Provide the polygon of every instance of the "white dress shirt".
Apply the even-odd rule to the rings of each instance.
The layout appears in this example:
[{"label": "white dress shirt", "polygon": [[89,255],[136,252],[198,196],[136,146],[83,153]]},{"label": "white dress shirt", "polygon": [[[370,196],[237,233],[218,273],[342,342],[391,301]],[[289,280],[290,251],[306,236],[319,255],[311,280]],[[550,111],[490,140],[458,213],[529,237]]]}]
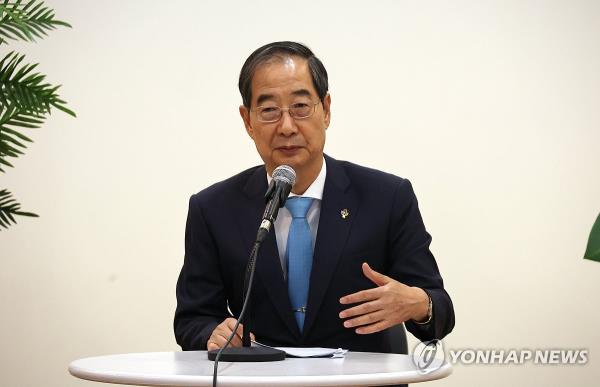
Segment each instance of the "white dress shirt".
[{"label": "white dress shirt", "polygon": [[[319,221],[321,202],[323,194],[326,175],[326,163],[324,159],[323,160],[321,171],[315,180],[302,195],[297,195],[291,192],[289,197],[297,196],[314,198],[313,202],[307,213],[307,219],[312,235],[312,246],[314,251],[315,244]],[[285,278],[287,278],[286,251],[288,234],[292,219],[292,214],[283,206],[279,211],[274,227],[280,260]],[[272,178],[267,172],[267,181],[270,185]]]}]

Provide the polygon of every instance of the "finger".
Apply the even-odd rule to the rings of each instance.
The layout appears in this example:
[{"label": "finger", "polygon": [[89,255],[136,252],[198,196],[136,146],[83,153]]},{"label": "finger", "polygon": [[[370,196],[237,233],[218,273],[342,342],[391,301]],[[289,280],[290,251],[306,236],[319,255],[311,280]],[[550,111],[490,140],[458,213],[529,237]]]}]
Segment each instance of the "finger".
[{"label": "finger", "polygon": [[358,334],[370,334],[379,332],[384,330],[394,325],[393,323],[387,320],[381,320],[379,322],[357,328],[355,331]]},{"label": "finger", "polygon": [[340,304],[350,304],[375,300],[381,296],[381,290],[378,288],[373,288],[371,289],[363,290],[340,298]]},{"label": "finger", "polygon": [[208,351],[220,349],[220,347],[216,344],[210,341],[208,341],[207,345],[207,349]]},{"label": "finger", "polygon": [[255,335],[252,333],[250,333],[250,337],[252,341],[256,341]]},{"label": "finger", "polygon": [[[229,328],[229,334],[232,332],[235,327],[236,323],[237,325],[237,320],[233,318],[227,318],[229,319],[225,320],[227,328]],[[243,333],[243,324],[239,324],[236,334],[236,336],[238,336],[241,340]]]},{"label": "finger", "polygon": [[[236,347],[241,347],[242,345],[242,338],[238,334],[234,334],[231,340],[231,346]],[[226,338],[226,340],[229,339],[230,334],[231,336],[231,331]]]},{"label": "finger", "polygon": [[[230,327],[226,324],[221,324],[213,331],[212,336],[219,337],[221,337],[226,342],[232,334],[233,330],[229,328]],[[236,334],[237,335],[233,335],[233,337],[231,341],[231,345],[234,346],[239,342],[241,342],[241,337]],[[219,346],[224,346],[224,341],[221,345]]]},{"label": "finger", "polygon": [[369,263],[364,262],[362,265],[363,274],[370,280],[378,286],[382,286],[386,284],[390,281],[390,278],[372,269],[368,264]]},{"label": "finger", "polygon": [[207,348],[208,350],[212,350],[219,349],[223,347],[226,341],[221,337],[220,336],[213,333],[210,337],[207,343]]},{"label": "finger", "polygon": [[375,300],[370,302],[366,302],[350,308],[344,310],[339,313],[339,317],[343,319],[355,316],[362,315],[383,309],[378,301],[379,300]]},{"label": "finger", "polygon": [[[237,323],[237,320],[233,318],[229,318],[224,321],[226,326],[232,331]],[[238,329],[238,330],[243,329],[243,324],[240,323]]]},{"label": "finger", "polygon": [[372,312],[344,321],[344,327],[348,328],[359,327],[364,325],[368,325],[376,323],[385,319],[386,317],[386,311],[382,310]]},{"label": "finger", "polygon": [[[216,343],[220,348],[224,347],[228,340],[231,335],[232,331],[227,332],[225,331],[215,331],[211,337],[210,341]],[[242,340],[236,335],[234,335],[230,343],[230,347],[242,347]]]}]

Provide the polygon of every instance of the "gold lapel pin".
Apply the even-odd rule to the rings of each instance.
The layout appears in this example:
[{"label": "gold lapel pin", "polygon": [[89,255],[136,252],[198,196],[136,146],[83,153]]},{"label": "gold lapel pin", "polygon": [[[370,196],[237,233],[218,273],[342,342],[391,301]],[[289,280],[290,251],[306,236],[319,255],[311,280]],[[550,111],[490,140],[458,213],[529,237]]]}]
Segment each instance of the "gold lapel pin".
[{"label": "gold lapel pin", "polygon": [[345,219],[347,219],[349,215],[349,213],[348,209],[342,209],[340,213],[342,218]]}]

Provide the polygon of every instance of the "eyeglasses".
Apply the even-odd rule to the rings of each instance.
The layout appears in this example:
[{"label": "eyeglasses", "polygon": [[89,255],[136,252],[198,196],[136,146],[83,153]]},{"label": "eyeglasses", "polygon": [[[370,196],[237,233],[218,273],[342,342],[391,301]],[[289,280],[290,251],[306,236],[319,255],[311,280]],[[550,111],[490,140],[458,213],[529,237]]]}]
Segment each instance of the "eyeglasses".
[{"label": "eyeglasses", "polygon": [[257,114],[258,122],[271,123],[279,121],[283,115],[283,111],[287,110],[291,117],[295,119],[306,119],[313,115],[317,105],[321,102],[320,101],[315,103],[304,103],[306,102],[295,103],[286,108],[275,106],[260,106],[254,109]]}]

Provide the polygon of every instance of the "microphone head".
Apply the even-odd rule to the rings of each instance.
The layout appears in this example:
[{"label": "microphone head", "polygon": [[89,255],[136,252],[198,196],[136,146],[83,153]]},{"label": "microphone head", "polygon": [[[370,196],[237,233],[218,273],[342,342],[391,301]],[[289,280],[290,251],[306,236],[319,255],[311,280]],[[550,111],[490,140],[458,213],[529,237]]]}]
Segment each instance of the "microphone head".
[{"label": "microphone head", "polygon": [[281,182],[289,184],[291,188],[295,184],[296,178],[296,174],[293,168],[287,165],[281,165],[273,170],[272,177],[274,181]]}]

